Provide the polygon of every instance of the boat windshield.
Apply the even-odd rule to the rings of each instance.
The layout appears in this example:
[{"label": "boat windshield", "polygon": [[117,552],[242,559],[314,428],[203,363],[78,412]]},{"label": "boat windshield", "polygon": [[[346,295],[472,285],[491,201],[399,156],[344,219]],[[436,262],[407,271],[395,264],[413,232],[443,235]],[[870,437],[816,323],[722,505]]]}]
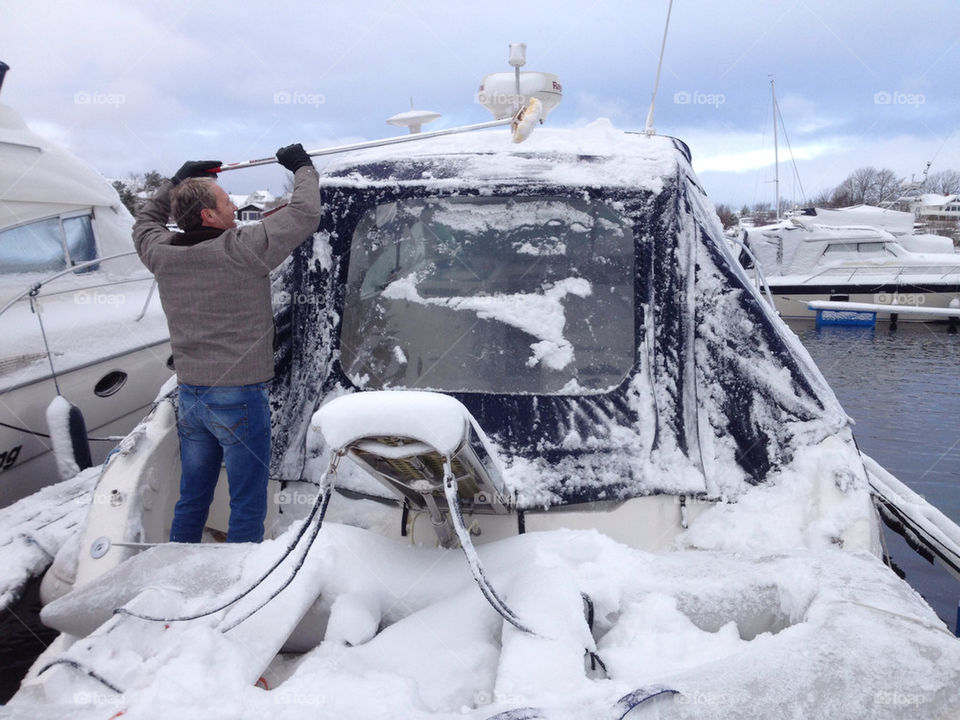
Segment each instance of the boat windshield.
[{"label": "boat windshield", "polygon": [[536,197],[482,197],[405,200],[378,205],[365,213],[355,229],[352,240],[341,340],[341,363],[352,382],[367,388],[414,388],[471,392],[585,394],[606,391],[624,379],[634,363],[634,244],[631,226],[607,205],[580,198]]}]

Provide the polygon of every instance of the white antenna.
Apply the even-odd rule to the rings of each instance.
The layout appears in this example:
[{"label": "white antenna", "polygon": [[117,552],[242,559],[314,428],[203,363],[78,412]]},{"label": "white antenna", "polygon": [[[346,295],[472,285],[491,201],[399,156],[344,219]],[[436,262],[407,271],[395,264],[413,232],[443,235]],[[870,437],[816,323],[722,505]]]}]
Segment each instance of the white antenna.
[{"label": "white antenna", "polygon": [[526,43],[511,43],[509,46],[509,56],[508,63],[515,68],[515,84],[514,107],[514,113],[520,110],[520,68],[526,64]]},{"label": "white antenna", "polygon": [[645,134],[649,136],[656,134],[656,131],[653,125],[653,121],[656,96],[659,84],[663,58],[669,25],[670,16],[672,9],[673,0],[670,0],[661,48],[653,93],[644,131]]},{"label": "white antenna", "polygon": [[386,123],[400,127],[408,127],[410,134],[415,134],[420,133],[423,125],[439,118],[441,114],[430,111],[419,111],[414,109],[414,104],[412,96],[410,99],[410,110],[393,116],[387,119]]}]

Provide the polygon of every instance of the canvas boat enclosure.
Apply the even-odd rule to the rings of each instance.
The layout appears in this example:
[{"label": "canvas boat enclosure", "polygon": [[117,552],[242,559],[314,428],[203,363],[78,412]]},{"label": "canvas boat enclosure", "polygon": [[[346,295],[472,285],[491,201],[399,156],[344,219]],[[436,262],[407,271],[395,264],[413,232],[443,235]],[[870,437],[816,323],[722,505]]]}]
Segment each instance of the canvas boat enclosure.
[{"label": "canvas boat enclosure", "polygon": [[[331,164],[321,175],[324,215],[313,243],[305,243],[275,278],[279,369],[274,385],[274,478],[301,478],[307,457],[326,457],[331,449],[306,442],[309,419],[317,408],[344,394],[375,390],[430,390],[453,396],[467,408],[489,439],[508,490],[521,509],[667,493],[732,499],[789,461],[798,448],[837,433],[850,440],[846,416],[805,351],[773,317],[726,248],[713,208],[693,175],[688,148],[679,140],[620,132],[602,121],[578,131],[540,131],[519,147],[497,133],[425,141],[402,149],[368,151]],[[340,477],[341,488],[383,496],[384,488],[357,475]]]},{"label": "canvas boat enclosure", "polygon": [[[839,263],[858,263],[869,271],[871,263],[889,263],[896,260],[898,243],[892,234],[879,227],[857,226],[833,226],[813,224],[801,219],[794,218],[771,225],[744,230],[742,240],[767,276],[810,275]],[[743,253],[739,260],[745,267],[752,268],[752,258]],[[845,268],[838,271],[840,275],[847,275],[849,271]]]}]

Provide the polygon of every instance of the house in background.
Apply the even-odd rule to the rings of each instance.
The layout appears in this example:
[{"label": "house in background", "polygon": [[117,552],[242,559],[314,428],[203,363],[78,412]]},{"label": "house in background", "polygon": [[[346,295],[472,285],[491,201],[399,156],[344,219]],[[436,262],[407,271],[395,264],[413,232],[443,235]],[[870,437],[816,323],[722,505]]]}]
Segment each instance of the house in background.
[{"label": "house in background", "polygon": [[928,232],[945,235],[953,238],[955,245],[960,239],[960,195],[944,195],[927,193],[917,197],[911,206],[911,210],[915,215],[917,223],[923,224]]},{"label": "house in background", "polygon": [[276,204],[276,197],[266,190],[259,190],[247,195],[229,195],[230,199],[237,207],[237,218],[239,222],[255,222],[261,220],[264,211]]}]

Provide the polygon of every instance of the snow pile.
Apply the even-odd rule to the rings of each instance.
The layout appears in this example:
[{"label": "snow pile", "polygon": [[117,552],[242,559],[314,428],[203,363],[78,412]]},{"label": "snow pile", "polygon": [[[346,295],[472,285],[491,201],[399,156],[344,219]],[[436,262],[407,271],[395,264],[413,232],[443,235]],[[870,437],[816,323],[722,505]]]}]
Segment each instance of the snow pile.
[{"label": "snow pile", "polygon": [[[508,625],[483,601],[459,552],[407,546],[358,528],[326,524],[294,583],[246,626],[222,634],[215,627],[237,616],[241,608],[188,624],[151,622],[117,617],[67,655],[125,691],[119,696],[77,670],[58,665],[56,687],[47,687],[49,710],[79,718],[102,718],[107,710],[131,717],[209,717],[209,713],[238,718],[486,718],[514,708],[535,707],[551,718],[607,717],[618,699],[638,689],[660,687],[677,691],[656,701],[662,718],[778,717],[789,707],[796,717],[949,717],[960,711],[960,646],[918,596],[872,556],[833,549],[777,551],[761,556],[707,550],[656,555],[626,548],[593,531],[558,531],[518,536],[479,548],[489,576],[516,612],[535,620],[539,636],[527,636]],[[148,587],[129,605],[168,614],[210,605],[254,580],[285,544],[285,538],[256,547],[207,551],[208,555],[226,552],[215,575],[239,575],[242,580],[225,592],[219,582],[201,591],[212,562],[187,562],[144,582]],[[282,642],[302,613],[294,638],[316,637],[316,648],[264,661],[263,649]],[[39,717],[37,687],[25,690],[7,707],[9,717]],[[244,607],[257,605],[287,574],[283,568]],[[591,670],[586,650],[595,647],[607,673]],[[189,586],[194,590],[189,603],[179,599]]]},{"label": "snow pile", "polygon": [[77,531],[85,515],[100,468],[88,469],[66,481],[46,487],[34,494],[0,510],[0,606],[7,607],[16,602],[25,584],[45,569],[70,536]]},{"label": "snow pile", "polygon": [[743,553],[755,552],[757,548],[774,551],[798,548],[825,549],[832,547],[876,553],[872,506],[865,472],[854,450],[832,436],[816,447],[803,447],[789,466],[771,476],[765,485],[753,487],[734,503],[716,505],[701,515],[680,540],[683,547]]},{"label": "snow pile", "polygon": [[[487,180],[514,178],[517,183],[544,182],[551,185],[612,186],[650,190],[658,193],[663,187],[664,178],[675,174],[677,152],[672,138],[629,133],[616,129],[608,119],[602,118],[574,131],[541,127],[521,144],[512,144],[509,133],[501,129],[433,138],[419,142],[366,150],[331,160],[324,166],[321,187],[333,176],[337,185],[353,182],[359,186],[382,185],[401,186],[412,180],[418,184],[452,187],[475,187]],[[425,170],[408,179],[398,175],[387,178],[377,176],[375,166],[384,160],[408,159],[412,168],[419,159],[442,153],[460,156],[458,172],[452,175]],[[370,168],[374,171],[367,175],[357,166]]]},{"label": "snow pile", "polygon": [[378,436],[403,436],[424,442],[446,455],[454,454],[463,441],[465,428],[472,419],[461,403],[451,396],[430,392],[408,391],[397,393],[384,391],[351,394],[333,399],[317,411],[312,420],[312,428],[322,433],[330,448],[339,449],[360,438]]},{"label": "snow pile", "polygon": [[[7,709],[11,717],[38,717],[44,709],[80,718],[101,718],[106,710],[134,717],[202,717],[213,711],[235,718],[492,718],[496,713],[530,707],[550,718],[618,717],[637,700],[667,690],[649,701],[665,718],[778,718],[786,707],[797,717],[954,717],[960,710],[960,645],[917,594],[880,563],[871,547],[872,512],[865,477],[848,445],[833,438],[799,453],[765,485],[752,487],[734,504],[718,504],[696,515],[675,552],[656,554],[621,546],[596,530],[560,530],[509,537],[477,548],[488,578],[504,601],[536,634],[526,634],[504,621],[484,600],[460,551],[417,546],[331,520],[382,526],[398,512],[377,503],[333,497],[328,519],[307,553],[302,541],[261,584],[256,583],[294,541],[297,525],[276,540],[250,546],[204,547],[164,546],[143,552],[96,583],[64,597],[44,610],[44,620],[85,639],[64,638],[37,666],[61,657],[81,666],[59,665],[28,683]],[[166,619],[215,608],[253,586],[252,592],[226,608],[190,622],[154,622],[111,613],[116,606]],[[110,691],[87,670],[123,692]]]}]

